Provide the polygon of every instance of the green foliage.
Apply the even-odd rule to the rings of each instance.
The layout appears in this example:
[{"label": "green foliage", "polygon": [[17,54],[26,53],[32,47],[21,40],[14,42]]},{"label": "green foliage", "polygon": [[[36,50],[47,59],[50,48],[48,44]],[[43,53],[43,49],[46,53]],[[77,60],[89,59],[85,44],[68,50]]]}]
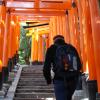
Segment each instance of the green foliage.
[{"label": "green foliage", "polygon": [[19,53],[19,63],[22,64],[29,64],[29,60],[31,53],[31,37],[27,37],[26,35],[28,32],[28,30],[25,30],[21,25],[20,32],[20,40]]}]

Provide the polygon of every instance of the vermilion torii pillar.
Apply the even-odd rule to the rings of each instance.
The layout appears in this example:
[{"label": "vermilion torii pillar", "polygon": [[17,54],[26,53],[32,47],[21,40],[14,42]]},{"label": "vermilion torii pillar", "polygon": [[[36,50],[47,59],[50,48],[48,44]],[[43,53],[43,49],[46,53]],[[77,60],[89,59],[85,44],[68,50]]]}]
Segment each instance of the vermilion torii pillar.
[{"label": "vermilion torii pillar", "polygon": [[9,68],[10,66],[9,71],[10,69],[10,72],[13,67],[13,62],[14,52],[15,46],[14,48],[15,42],[15,32],[14,27],[15,29],[14,16],[12,15],[10,15],[10,27],[9,40],[9,47],[8,51],[9,63]]},{"label": "vermilion torii pillar", "polygon": [[92,30],[93,34],[92,32],[93,37],[94,51],[94,55],[95,53],[94,58],[95,56],[95,60],[96,64],[95,62],[96,66],[95,65],[96,69],[97,77],[98,91],[100,95],[100,4],[99,6],[100,1],[98,0],[89,0],[90,10],[91,18],[92,26]]},{"label": "vermilion torii pillar", "polygon": [[39,44],[38,49],[38,61],[42,63],[44,61],[43,56],[43,39],[42,35],[39,35],[39,39],[38,43],[39,41],[38,46]]},{"label": "vermilion torii pillar", "polygon": [[2,13],[4,5],[2,1],[0,1],[0,17],[1,15],[0,24],[0,64],[1,62],[0,67],[0,90],[2,86],[2,64],[3,50],[3,43],[4,31],[4,27],[3,14]]},{"label": "vermilion torii pillar", "polygon": [[79,18],[77,10],[77,6],[74,6],[76,7],[73,7],[69,10],[68,14],[69,20],[69,24],[70,28],[69,26],[70,32],[70,43],[76,47],[79,54],[80,54],[80,30],[79,29],[78,16]]},{"label": "vermilion torii pillar", "polygon": [[0,59],[0,91],[2,88],[2,61]]},{"label": "vermilion torii pillar", "polygon": [[60,34],[64,36],[65,40],[65,41],[69,43],[70,38],[69,40],[70,37],[69,36],[68,21],[67,15],[64,16],[54,16],[50,18],[50,29],[49,40],[49,44],[50,46],[53,42],[53,37],[56,35]]},{"label": "vermilion torii pillar", "polygon": [[[1,7],[1,51],[2,55],[1,53],[2,57],[1,55],[2,59],[1,57],[2,65],[2,75],[3,79],[2,77],[3,81],[3,82],[7,81],[8,73],[8,69],[7,65],[8,61],[6,60],[8,60],[7,51],[6,53],[7,49],[7,41],[8,43],[7,39],[8,41],[7,34],[8,34],[6,30],[7,25],[6,22],[7,22],[6,17],[7,17],[6,14],[6,6],[4,1],[0,1]],[[6,39],[6,40],[5,41],[5,39]]]},{"label": "vermilion torii pillar", "polygon": [[[88,71],[88,65],[87,64],[89,64],[87,63],[87,54],[86,53],[87,51],[86,51],[86,43],[85,43],[85,37],[83,33],[83,25],[82,24],[83,23],[83,19],[82,19],[82,5],[81,4],[79,4],[79,2],[76,4],[76,6],[78,10],[78,16],[79,17],[77,21],[80,21],[78,22],[79,25],[78,24],[79,32],[81,33],[79,34],[79,39],[80,39],[80,52],[81,52],[82,63],[83,62],[83,71],[86,72]],[[73,30],[73,24],[72,25],[70,25],[72,30]],[[71,20],[72,24],[74,20]],[[74,8],[73,9],[74,9]],[[73,13],[73,12],[72,12]],[[71,33],[72,34],[72,33]],[[73,39],[73,38],[72,38]],[[72,41],[73,41],[73,40]]]},{"label": "vermilion torii pillar", "polygon": [[79,21],[83,21],[80,23],[81,28],[80,28],[82,33],[80,34],[84,33],[83,34],[85,38],[84,39],[84,41],[86,45],[86,49],[87,53],[86,51],[87,55],[88,66],[89,72],[89,80],[96,80],[96,70],[95,66],[94,51],[93,39],[92,32],[91,22],[90,13],[89,2],[84,0],[82,0],[80,1],[82,2],[78,1],[79,13],[80,14],[81,14],[79,18],[81,20]]},{"label": "vermilion torii pillar", "polygon": [[8,64],[9,70],[10,72],[13,67],[15,63],[16,65],[16,57],[18,56],[16,56],[18,52],[19,44],[19,39],[20,29],[19,20],[17,16],[13,15],[12,16],[9,10],[9,34],[8,39],[9,37],[8,45],[9,49],[8,47],[8,57],[9,59]]},{"label": "vermilion torii pillar", "polygon": [[9,41],[9,37],[8,39],[9,35],[10,29],[9,31],[10,27],[10,14],[8,10],[6,14],[5,27],[4,38],[3,51],[3,66],[6,67],[7,67],[7,72],[6,73],[8,72],[8,66],[7,66],[8,64],[8,52],[9,44],[8,46]]},{"label": "vermilion torii pillar", "polygon": [[14,42],[15,40],[14,51],[14,65],[16,65],[17,61],[18,53],[19,45],[19,41],[20,29],[19,18],[20,17],[16,16],[14,18],[14,24],[15,22],[14,29],[14,40],[15,38]]},{"label": "vermilion torii pillar", "polygon": [[31,51],[31,61],[33,64],[38,62],[38,40],[37,40],[35,35],[33,34],[32,33],[32,38]]}]

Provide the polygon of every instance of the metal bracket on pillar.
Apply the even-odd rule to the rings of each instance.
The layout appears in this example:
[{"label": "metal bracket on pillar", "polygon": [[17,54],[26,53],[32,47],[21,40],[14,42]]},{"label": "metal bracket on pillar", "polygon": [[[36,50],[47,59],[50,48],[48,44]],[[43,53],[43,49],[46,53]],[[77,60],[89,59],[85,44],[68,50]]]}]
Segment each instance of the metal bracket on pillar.
[{"label": "metal bracket on pillar", "polygon": [[75,8],[77,6],[75,2],[72,2],[72,7]]},{"label": "metal bracket on pillar", "polygon": [[10,10],[9,8],[7,11],[7,12],[9,15],[11,11]]},{"label": "metal bracket on pillar", "polygon": [[66,15],[68,15],[68,10],[66,10]]},{"label": "metal bracket on pillar", "polygon": [[5,1],[4,1],[0,1],[0,5],[4,5],[5,7],[6,3]]},{"label": "metal bracket on pillar", "polygon": [[10,10],[9,8],[7,11],[7,12],[9,15],[11,11]]}]

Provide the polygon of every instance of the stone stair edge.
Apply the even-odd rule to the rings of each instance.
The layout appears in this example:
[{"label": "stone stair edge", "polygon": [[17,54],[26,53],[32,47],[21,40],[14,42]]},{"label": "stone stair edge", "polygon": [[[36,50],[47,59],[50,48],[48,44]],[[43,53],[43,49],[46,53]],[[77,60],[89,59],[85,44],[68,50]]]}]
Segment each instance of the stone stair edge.
[{"label": "stone stair edge", "polygon": [[24,66],[20,66],[17,73],[15,78],[13,82],[12,83],[12,84],[9,89],[5,98],[3,99],[6,100],[13,100],[16,89],[17,85],[19,81],[20,76],[22,69]]}]

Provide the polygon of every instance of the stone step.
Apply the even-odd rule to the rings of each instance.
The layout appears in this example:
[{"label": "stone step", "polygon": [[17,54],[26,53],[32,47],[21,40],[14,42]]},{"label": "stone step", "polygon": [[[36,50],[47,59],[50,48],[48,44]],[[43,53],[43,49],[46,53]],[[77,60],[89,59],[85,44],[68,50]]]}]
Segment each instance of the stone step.
[{"label": "stone step", "polygon": [[26,75],[30,76],[28,75],[33,76],[43,76],[43,74],[41,73],[31,73],[29,74],[25,73],[27,74],[23,73],[25,74],[21,73],[21,76],[25,76],[23,75],[27,76]]},{"label": "stone step", "polygon": [[74,93],[72,98],[74,99],[72,100],[88,100],[86,99],[82,99],[84,98],[84,94],[83,90],[76,90]]},{"label": "stone step", "polygon": [[19,78],[45,78],[42,76],[22,76]]},{"label": "stone step", "polygon": [[27,85],[25,81],[21,81],[23,82],[19,82],[18,85],[20,86],[24,85],[22,86],[46,86],[47,85],[46,82],[38,82],[34,81],[30,82],[27,81]]},{"label": "stone step", "polygon": [[47,100],[44,98],[15,98],[12,100]]},{"label": "stone step", "polygon": [[40,80],[38,81],[42,80],[46,80],[45,79],[44,77],[40,77],[28,76],[22,76],[21,75],[20,80],[26,80],[24,79],[29,80],[27,79],[32,80],[30,79],[35,80]]},{"label": "stone step", "polygon": [[21,75],[21,77],[37,77],[35,78],[39,77],[43,77],[44,79],[44,76],[42,75],[37,75],[39,74],[35,75]]},{"label": "stone step", "polygon": [[38,77],[40,78],[34,77],[20,77],[20,80],[24,80],[27,79],[32,80],[30,79],[34,80],[38,79],[39,80],[46,80],[42,77],[43,78]]},{"label": "stone step", "polygon": [[41,93],[37,92],[39,93],[31,92],[33,93],[15,93],[15,97],[24,98],[50,98],[54,97],[54,93],[43,93],[39,92]]},{"label": "stone step", "polygon": [[21,93],[25,92],[23,93],[28,92],[28,93],[35,92],[40,92],[45,93],[43,92],[48,93],[53,93],[54,91],[54,89],[48,89],[44,88],[46,89],[18,89],[17,88],[16,93]]},{"label": "stone step", "polygon": [[43,78],[37,78],[39,79],[35,78],[22,78],[18,80],[21,81],[45,81],[45,79]]},{"label": "stone step", "polygon": [[17,86],[17,89],[52,89],[54,87],[52,86]]},{"label": "stone step", "polygon": [[47,84],[46,83],[36,82],[38,83],[34,82],[26,82],[28,83],[24,82],[18,83],[19,86],[46,86]]},{"label": "stone step", "polygon": [[22,72],[33,73],[39,73],[43,72],[43,68],[38,69],[40,68],[36,69],[37,68],[30,68],[28,69],[22,69]]},{"label": "stone step", "polygon": [[33,68],[31,67],[23,68],[22,71],[19,81],[18,85],[17,86],[16,92],[13,100],[49,100],[46,98],[52,98],[51,100],[55,100],[56,99],[52,99],[55,97],[54,94],[54,90],[53,85],[47,86],[47,84],[45,80],[43,74],[43,70],[42,72],[43,68],[42,67],[40,68],[36,66],[35,69],[33,66]]},{"label": "stone step", "polygon": [[22,70],[22,73],[29,73],[30,74],[31,73],[36,74],[36,73],[40,74],[44,72],[42,71],[41,71],[37,69],[37,70],[25,71]]},{"label": "stone step", "polygon": [[43,75],[43,71],[41,72],[22,72],[21,75],[32,75],[30,74],[34,75],[38,74],[39,75]]},{"label": "stone step", "polygon": [[38,75],[36,74],[41,75],[43,75],[43,72],[39,73],[38,71],[37,73],[31,72],[33,73],[27,72],[22,72],[21,75]]},{"label": "stone step", "polygon": [[23,79],[25,80],[19,80],[20,84],[22,82],[27,82],[27,83],[31,82],[34,83],[32,82],[36,83],[38,82],[45,83],[47,82],[45,80],[41,80],[41,81],[37,79],[33,80],[35,79],[31,80],[27,80]]}]

